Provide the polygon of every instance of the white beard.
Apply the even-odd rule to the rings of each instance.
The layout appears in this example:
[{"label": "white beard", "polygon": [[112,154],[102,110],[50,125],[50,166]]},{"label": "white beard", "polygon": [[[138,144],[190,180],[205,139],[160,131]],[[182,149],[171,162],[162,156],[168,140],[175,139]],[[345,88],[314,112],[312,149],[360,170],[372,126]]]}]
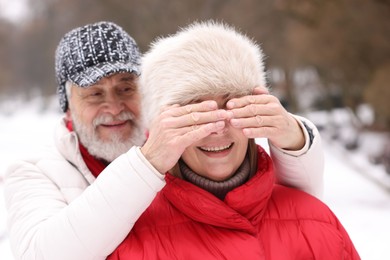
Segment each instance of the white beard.
[{"label": "white beard", "polygon": [[[84,125],[78,118],[77,113],[72,113],[73,126],[79,138],[81,143],[85,146],[89,153],[97,158],[102,159],[108,162],[111,162],[122,154],[127,152],[133,145],[139,146],[143,144],[145,140],[145,136],[142,128],[131,112],[122,112],[116,117],[106,114],[94,119],[92,126]],[[101,124],[110,122],[115,120],[129,120],[132,124],[132,135],[128,138],[124,139],[119,133],[109,135],[109,140],[104,141],[99,138],[96,132],[96,127]]]}]

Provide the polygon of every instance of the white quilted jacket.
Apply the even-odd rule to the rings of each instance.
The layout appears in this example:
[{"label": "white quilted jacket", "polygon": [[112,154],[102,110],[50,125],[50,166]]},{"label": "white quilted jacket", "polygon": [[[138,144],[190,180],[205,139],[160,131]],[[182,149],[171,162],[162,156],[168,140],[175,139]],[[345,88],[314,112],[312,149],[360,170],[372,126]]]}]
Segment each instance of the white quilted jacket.
[{"label": "white quilted jacket", "polygon": [[[52,260],[63,259],[70,260],[105,259],[120,243],[130,231],[134,223],[165,184],[163,177],[147,162],[140,152],[138,147],[134,147],[113,162],[95,179],[83,161],[78,148],[78,141],[76,135],[68,131],[62,119],[56,131],[54,145],[45,147],[42,151],[27,159],[12,164],[6,172],[5,197],[9,220],[9,231],[10,243],[16,259],[45,259]],[[299,118],[313,129],[314,139],[310,147],[308,140],[303,150],[287,153],[272,146],[270,150],[280,182],[299,188],[318,197],[322,195],[323,157],[320,137],[315,127],[304,118]],[[306,140],[310,139],[306,130]]]}]

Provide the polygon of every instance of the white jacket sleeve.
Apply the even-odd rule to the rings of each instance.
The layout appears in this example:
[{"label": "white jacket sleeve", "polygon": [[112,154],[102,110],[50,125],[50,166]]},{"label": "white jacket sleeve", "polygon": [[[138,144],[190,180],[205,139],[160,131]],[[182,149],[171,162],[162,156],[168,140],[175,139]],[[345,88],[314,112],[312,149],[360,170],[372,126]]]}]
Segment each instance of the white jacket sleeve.
[{"label": "white jacket sleeve", "polygon": [[[296,118],[304,132],[306,142],[304,147],[298,151],[289,151],[277,148],[270,143],[269,146],[272,159],[273,159],[277,178],[279,183],[302,190],[320,199],[322,198],[323,192],[324,157],[320,134],[314,124],[305,118],[293,115]],[[308,129],[312,130],[310,135]]]},{"label": "white jacket sleeve", "polygon": [[[125,154],[113,161],[85,191],[67,206],[59,187],[47,177],[38,164],[20,163],[9,168],[6,179],[5,190],[5,197],[9,215],[9,228],[10,242],[17,259],[73,259],[104,259],[116,248],[129,232],[138,218],[150,204],[158,192],[165,186],[164,176],[156,174],[145,162],[137,147],[133,147]],[[65,169],[55,169],[60,171]]]}]

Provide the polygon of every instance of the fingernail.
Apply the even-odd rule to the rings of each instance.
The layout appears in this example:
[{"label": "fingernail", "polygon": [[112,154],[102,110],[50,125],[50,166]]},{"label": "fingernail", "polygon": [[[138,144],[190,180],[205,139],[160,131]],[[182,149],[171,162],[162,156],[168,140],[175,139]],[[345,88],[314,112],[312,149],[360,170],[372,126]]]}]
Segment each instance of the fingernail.
[{"label": "fingernail", "polygon": [[209,103],[207,104],[210,109],[216,109],[217,107],[217,105],[215,101],[209,101],[211,102],[207,102]]},{"label": "fingernail", "polygon": [[220,129],[218,128],[223,128],[225,126],[225,122],[223,121],[219,121],[215,123],[217,128]]},{"label": "fingernail", "polygon": [[239,125],[238,120],[232,119],[231,118],[230,123],[233,127],[238,127]]},{"label": "fingernail", "polygon": [[233,101],[228,101],[226,106],[228,107],[226,108],[231,108],[229,109],[234,108],[235,104]]},{"label": "fingernail", "polygon": [[251,130],[249,129],[243,129],[243,134],[246,136],[250,136],[251,134]]}]

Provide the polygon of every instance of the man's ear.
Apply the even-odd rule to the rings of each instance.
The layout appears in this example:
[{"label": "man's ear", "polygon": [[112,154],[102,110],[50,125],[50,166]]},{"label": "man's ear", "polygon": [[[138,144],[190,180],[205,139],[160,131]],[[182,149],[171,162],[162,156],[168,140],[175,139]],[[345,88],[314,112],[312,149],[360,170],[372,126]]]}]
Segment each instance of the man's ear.
[{"label": "man's ear", "polygon": [[71,112],[69,108],[68,108],[65,114],[66,120],[68,121],[72,121]]}]

